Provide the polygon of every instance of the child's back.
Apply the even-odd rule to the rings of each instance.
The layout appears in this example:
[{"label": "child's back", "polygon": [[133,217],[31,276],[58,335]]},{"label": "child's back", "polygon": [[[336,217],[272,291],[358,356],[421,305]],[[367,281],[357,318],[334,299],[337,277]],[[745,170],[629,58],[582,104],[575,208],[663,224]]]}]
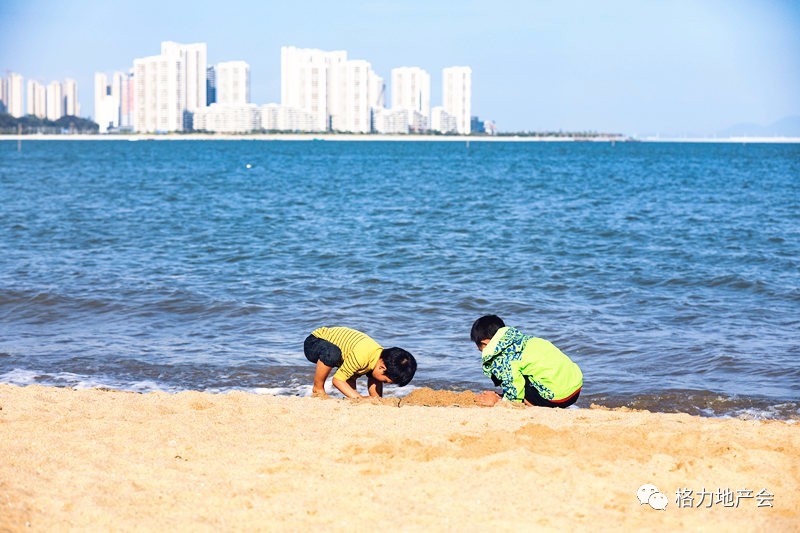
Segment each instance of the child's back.
[{"label": "child's back", "polygon": [[[487,315],[476,320],[472,327],[471,337],[482,353],[482,366],[484,373],[503,389],[503,398],[512,401],[520,402],[524,401],[532,405],[552,407],[566,407],[573,404],[577,401],[583,382],[582,371],[574,362],[549,341],[524,334],[516,328],[506,327],[503,321],[495,315]],[[483,398],[493,398],[490,394]]]}]

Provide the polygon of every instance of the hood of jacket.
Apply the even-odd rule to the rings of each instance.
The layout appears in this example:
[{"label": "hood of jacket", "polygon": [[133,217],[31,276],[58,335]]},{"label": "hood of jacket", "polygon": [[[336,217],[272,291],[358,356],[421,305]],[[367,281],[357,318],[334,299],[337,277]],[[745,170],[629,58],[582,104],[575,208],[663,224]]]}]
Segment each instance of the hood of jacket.
[{"label": "hood of jacket", "polygon": [[505,361],[519,359],[529,339],[533,338],[532,336],[523,334],[520,330],[512,327],[503,327],[498,330],[487,345],[482,351],[482,368],[485,375],[492,377],[494,368],[501,366]]}]

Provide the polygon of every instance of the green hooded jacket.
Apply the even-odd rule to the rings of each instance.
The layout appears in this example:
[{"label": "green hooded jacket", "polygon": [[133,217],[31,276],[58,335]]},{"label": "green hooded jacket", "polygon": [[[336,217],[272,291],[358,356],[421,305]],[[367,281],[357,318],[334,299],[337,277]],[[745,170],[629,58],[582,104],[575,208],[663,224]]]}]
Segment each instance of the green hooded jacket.
[{"label": "green hooded jacket", "polygon": [[548,340],[525,335],[516,328],[504,327],[499,329],[488,344],[482,351],[482,371],[497,384],[502,386],[504,399],[519,402],[524,401],[526,381],[535,387],[541,397],[547,400],[556,402],[570,397],[583,386],[583,377],[580,368]]}]

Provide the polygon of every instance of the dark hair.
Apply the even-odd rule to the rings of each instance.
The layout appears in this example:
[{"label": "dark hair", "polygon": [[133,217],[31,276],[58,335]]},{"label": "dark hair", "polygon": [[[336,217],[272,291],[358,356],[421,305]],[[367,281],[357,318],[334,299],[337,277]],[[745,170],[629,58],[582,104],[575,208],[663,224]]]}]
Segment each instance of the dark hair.
[{"label": "dark hair", "polygon": [[416,361],[412,354],[400,348],[392,347],[383,349],[381,357],[386,367],[385,375],[391,379],[393,383],[401,387],[407,385],[412,379],[415,373],[417,366]]},{"label": "dark hair", "polygon": [[471,340],[480,347],[481,340],[491,339],[500,328],[505,327],[503,320],[499,317],[495,315],[487,315],[479,318],[473,323],[471,331]]}]

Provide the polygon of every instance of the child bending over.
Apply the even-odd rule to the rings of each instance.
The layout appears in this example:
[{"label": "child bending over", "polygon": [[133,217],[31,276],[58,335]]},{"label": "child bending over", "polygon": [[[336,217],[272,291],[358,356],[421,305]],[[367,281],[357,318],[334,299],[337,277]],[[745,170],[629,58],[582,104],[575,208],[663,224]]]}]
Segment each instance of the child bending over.
[{"label": "child bending over", "polygon": [[[332,369],[338,367],[332,379],[332,384],[348,398],[382,397],[384,383],[404,386],[410,382],[415,373],[417,364],[413,355],[400,348],[383,348],[375,341],[364,333],[345,327],[321,327],[311,332],[304,342],[304,352],[307,359],[316,365],[313,386],[313,395],[326,395],[324,384]],[[368,396],[361,396],[356,389],[356,379],[367,374]]]}]

